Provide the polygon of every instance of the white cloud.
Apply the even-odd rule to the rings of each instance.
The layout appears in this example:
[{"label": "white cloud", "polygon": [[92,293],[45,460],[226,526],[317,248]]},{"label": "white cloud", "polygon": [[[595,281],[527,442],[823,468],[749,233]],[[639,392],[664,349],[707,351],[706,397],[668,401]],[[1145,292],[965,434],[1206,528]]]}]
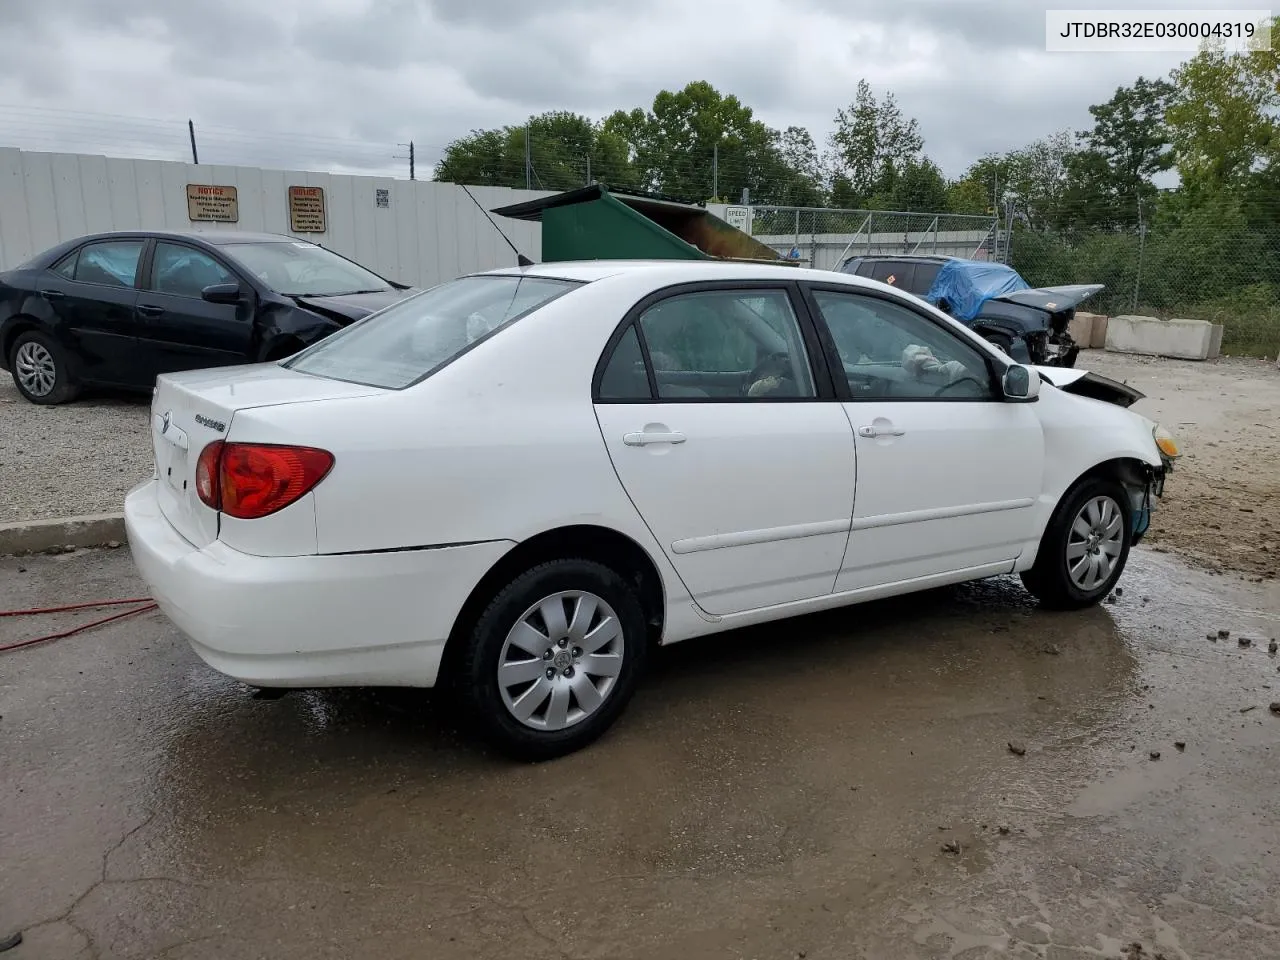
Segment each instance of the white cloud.
[{"label": "white cloud", "polygon": [[[1140,75],[1162,76],[1181,58],[1174,56],[1048,54],[1044,50],[1044,9],[1052,4],[1030,0],[649,0],[561,0],[554,4],[509,0],[6,0],[0,27],[0,122],[10,143],[37,149],[136,151],[149,141],[153,154],[184,155],[187,117],[195,120],[205,162],[337,167],[404,172],[396,144],[414,139],[424,169],[448,141],[473,129],[518,122],[545,109],[568,109],[599,117],[619,108],[649,105],[655,93],[701,79],[738,96],[772,126],[805,125],[821,143],[836,109],[850,100],[859,78],[867,78],[879,94],[892,89],[906,114],[919,118],[928,153],[953,177],[981,153],[1017,147],[1038,136],[1089,125],[1088,108]],[[146,124],[46,111],[158,118],[164,123]],[[1197,6],[1230,7],[1228,0],[1199,0]],[[1149,0],[1125,0],[1128,8],[1155,5]]]}]

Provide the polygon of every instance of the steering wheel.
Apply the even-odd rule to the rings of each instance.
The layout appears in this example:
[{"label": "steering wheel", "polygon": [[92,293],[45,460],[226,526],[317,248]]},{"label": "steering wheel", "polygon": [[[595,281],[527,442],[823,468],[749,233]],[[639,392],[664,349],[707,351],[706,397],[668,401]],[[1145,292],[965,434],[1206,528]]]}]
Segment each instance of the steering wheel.
[{"label": "steering wheel", "polygon": [[981,380],[971,374],[967,374],[942,386],[936,390],[933,396],[937,397],[942,395],[958,385],[967,382],[972,382],[980,388],[985,386]]}]

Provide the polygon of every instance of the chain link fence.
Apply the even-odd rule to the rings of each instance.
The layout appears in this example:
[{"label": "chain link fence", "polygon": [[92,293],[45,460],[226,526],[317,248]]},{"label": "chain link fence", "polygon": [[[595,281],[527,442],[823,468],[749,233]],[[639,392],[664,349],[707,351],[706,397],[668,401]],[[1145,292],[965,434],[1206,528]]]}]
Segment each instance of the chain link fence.
[{"label": "chain link fence", "polygon": [[947,255],[974,259],[998,259],[1004,246],[995,218],[963,215],[770,206],[751,207],[748,230],[754,237],[783,255],[817,269],[837,270],[848,257],[877,254]]},{"label": "chain link fence", "polygon": [[1280,218],[1253,214],[1248,218],[1215,215],[1205,210],[1174,220],[1159,219],[1127,229],[1097,230],[1073,235],[1014,227],[1007,260],[1033,287],[1088,282],[1106,285],[1101,294],[1082,305],[1082,309],[1109,315],[1133,315],[1204,320],[1224,324],[1224,353],[1274,358],[1280,353]]},{"label": "chain link fence", "polygon": [[1129,228],[1064,231],[1030,227],[1016,219],[1011,231],[1002,217],[774,206],[749,207],[745,230],[780,254],[818,269],[837,270],[848,257],[879,254],[942,255],[1010,263],[1032,287],[1101,282],[1103,291],[1080,308],[1109,315],[1135,314],[1155,317],[1200,319],[1224,325],[1223,352],[1273,358],[1280,354],[1280,206],[1272,214],[1255,208],[1203,209],[1173,216],[1150,210]]}]

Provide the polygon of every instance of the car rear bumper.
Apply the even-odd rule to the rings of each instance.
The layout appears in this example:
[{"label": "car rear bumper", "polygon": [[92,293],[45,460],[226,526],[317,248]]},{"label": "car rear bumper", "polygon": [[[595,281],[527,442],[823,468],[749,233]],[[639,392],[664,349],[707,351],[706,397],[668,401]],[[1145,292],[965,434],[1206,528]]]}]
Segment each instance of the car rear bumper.
[{"label": "car rear bumper", "polygon": [[444,646],[462,605],[477,582],[514,543],[502,541],[460,546],[334,556],[258,557],[237,551],[218,541],[200,549],[183,538],[160,512],[154,478],[131,490],[125,502],[126,531],[134,561],[160,608],[188,638],[197,655],[217,671],[242,681],[262,687],[434,686]]}]

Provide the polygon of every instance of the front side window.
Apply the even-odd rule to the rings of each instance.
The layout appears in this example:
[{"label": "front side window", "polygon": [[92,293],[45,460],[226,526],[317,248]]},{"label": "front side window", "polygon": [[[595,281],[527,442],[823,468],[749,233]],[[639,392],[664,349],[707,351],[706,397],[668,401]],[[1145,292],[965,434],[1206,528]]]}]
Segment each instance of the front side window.
[{"label": "front side window", "polygon": [[302,373],[399,390],[422,380],[492,334],[580,285],[575,281],[523,276],[481,275],[446,282],[392,306],[330,336],[295,355],[284,365]]},{"label": "front side window", "polygon": [[221,249],[270,289],[284,296],[333,296],[394,290],[387,281],[359,265],[315,244],[302,241],[226,243]]},{"label": "front side window", "polygon": [[853,399],[996,399],[990,372],[983,354],[956,335],[902,305],[877,297],[819,290],[812,296],[833,337]]},{"label": "front side window", "polygon": [[74,277],[76,281],[119,287],[133,287],[144,242],[140,240],[120,240],[95,242],[82,247],[76,262]]},{"label": "front side window", "polygon": [[236,278],[208,254],[183,245],[158,241],[155,248],[151,287],[158,292],[199,299],[205,287],[215,284],[236,282]]},{"label": "front side window", "polygon": [[816,397],[814,382],[800,329],[787,292],[780,290],[716,290],[672,296],[646,309],[638,321],[647,348],[660,399],[794,399]]}]

